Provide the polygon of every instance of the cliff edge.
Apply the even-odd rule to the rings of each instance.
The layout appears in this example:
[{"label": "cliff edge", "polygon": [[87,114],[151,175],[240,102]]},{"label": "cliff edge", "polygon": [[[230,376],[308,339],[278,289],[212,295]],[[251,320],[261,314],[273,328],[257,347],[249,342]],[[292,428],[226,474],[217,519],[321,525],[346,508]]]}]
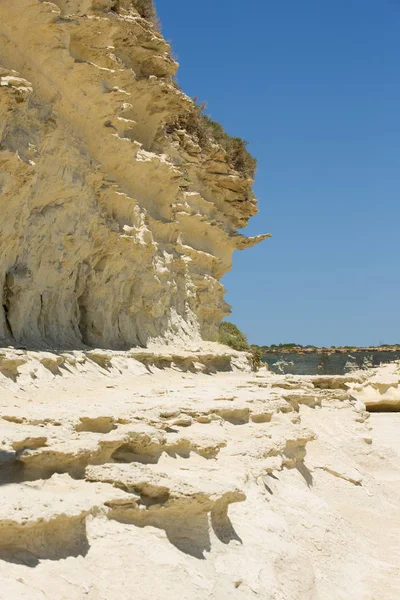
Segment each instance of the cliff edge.
[{"label": "cliff edge", "polygon": [[167,43],[152,22],[154,14],[149,3],[130,0],[16,0],[0,4],[0,287],[3,295],[0,307],[0,345],[19,344],[27,346],[77,348],[85,345],[118,349],[147,345],[151,341],[217,340],[219,322],[229,312],[220,278],[230,268],[233,250],[248,247],[269,236],[247,238],[238,232],[256,212],[256,201],[251,190],[252,172],[235,153],[211,136],[204,142],[204,132],[192,125],[201,117],[198,107],[178,87],[173,79],[178,66]]}]

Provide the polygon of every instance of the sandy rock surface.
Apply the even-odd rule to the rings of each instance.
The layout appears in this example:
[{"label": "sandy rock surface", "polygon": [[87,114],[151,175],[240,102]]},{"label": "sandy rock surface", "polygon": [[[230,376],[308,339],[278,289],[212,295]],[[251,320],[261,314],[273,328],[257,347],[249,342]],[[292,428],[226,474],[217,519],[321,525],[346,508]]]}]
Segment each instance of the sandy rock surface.
[{"label": "sandy rock surface", "polygon": [[227,597],[300,600],[319,599],[395,600],[400,586],[400,474],[399,413],[375,412],[380,399],[395,398],[400,378],[399,364],[342,377],[273,375],[264,370],[257,373],[210,370],[210,362],[200,373],[189,372],[187,358],[160,368],[161,349],[141,363],[128,353],[99,351],[64,354],[16,351],[8,349],[0,361],[1,504],[0,509],[0,600],[25,598],[57,600],[154,598],[223,599]]}]

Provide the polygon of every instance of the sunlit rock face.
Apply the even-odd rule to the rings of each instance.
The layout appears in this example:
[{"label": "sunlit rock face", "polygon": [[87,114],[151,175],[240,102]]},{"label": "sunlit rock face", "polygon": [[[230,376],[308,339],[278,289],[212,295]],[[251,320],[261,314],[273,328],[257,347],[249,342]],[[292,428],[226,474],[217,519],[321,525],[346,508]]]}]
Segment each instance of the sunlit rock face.
[{"label": "sunlit rock face", "polygon": [[218,323],[229,312],[220,278],[230,268],[233,250],[254,244],[262,238],[248,239],[236,232],[256,213],[256,202],[251,193],[252,180],[234,169],[224,149],[213,142],[205,152],[187,131],[165,126],[192,109],[193,103],[172,81],[178,65],[171,57],[169,45],[151,23],[139,15],[132,2],[107,0],[16,0],[0,3],[0,288],[3,296],[0,306],[0,344],[77,347],[83,344],[117,348],[148,344],[152,340],[216,339]]}]

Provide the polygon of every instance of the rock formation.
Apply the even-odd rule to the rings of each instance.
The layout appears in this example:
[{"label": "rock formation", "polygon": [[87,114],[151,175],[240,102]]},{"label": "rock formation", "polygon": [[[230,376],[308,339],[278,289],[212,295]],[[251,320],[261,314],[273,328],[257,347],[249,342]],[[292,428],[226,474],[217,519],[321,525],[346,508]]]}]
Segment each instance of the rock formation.
[{"label": "rock formation", "polygon": [[0,370],[0,600],[223,600],[227,598],[275,600],[395,600],[400,588],[400,485],[399,464],[400,364],[338,376],[299,376],[249,372],[246,355],[215,343],[219,322],[228,311],[219,279],[230,268],[232,251],[250,246],[266,236],[248,239],[238,232],[256,211],[249,158],[231,138],[208,135],[216,124],[200,121],[199,110],[172,80],[177,67],[167,44],[152,21],[154,16],[150,0],[0,0],[0,346]]},{"label": "rock formation", "polygon": [[149,3],[132,0],[15,0],[0,2],[0,287],[2,294],[0,309],[0,343],[39,347],[79,347],[83,345],[114,348],[145,346],[152,340],[216,339],[219,322],[228,311],[220,278],[230,267],[233,250],[248,247],[266,237],[247,238],[237,232],[256,211],[249,173],[239,171],[223,147],[211,141],[205,149],[194,134],[178,126],[194,109],[193,103],[172,80],[177,68],[168,44],[150,21],[139,15]]},{"label": "rock formation", "polygon": [[240,371],[210,375],[187,370],[208,370],[204,355],[187,355],[185,361],[172,355],[168,369],[160,370],[160,358],[149,352],[74,351],[61,354],[7,350],[0,356],[0,482],[0,600],[148,600],[170,600],[183,597],[192,600],[223,600],[230,597],[270,600],[377,600],[395,600],[400,586],[400,449],[398,431],[400,413],[379,412],[400,409],[400,364],[339,376],[282,376],[263,370],[257,374]]}]

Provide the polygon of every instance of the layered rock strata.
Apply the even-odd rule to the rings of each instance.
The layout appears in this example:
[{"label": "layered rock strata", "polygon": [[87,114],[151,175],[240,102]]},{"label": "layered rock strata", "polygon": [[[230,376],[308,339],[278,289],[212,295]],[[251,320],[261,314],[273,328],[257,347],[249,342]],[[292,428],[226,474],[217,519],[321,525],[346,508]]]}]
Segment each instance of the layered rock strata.
[{"label": "layered rock strata", "polygon": [[125,0],[15,0],[0,3],[0,293],[0,343],[47,347],[78,347],[84,344],[99,347],[122,348],[147,345],[151,340],[216,339],[218,323],[228,311],[220,278],[230,267],[233,250],[250,246],[266,236],[248,239],[237,232],[256,211],[256,202],[251,193],[252,180],[235,170],[222,147],[212,142],[205,151],[192,134],[166,126],[192,109],[194,104],[172,81],[177,68],[167,43],[150,22],[139,15],[134,2]]},{"label": "layered rock strata", "polygon": [[266,372],[190,373],[193,364],[177,361],[162,371],[158,356],[147,354],[145,365],[129,353],[97,351],[59,354],[7,350],[0,359],[0,494],[0,599],[58,600],[169,599],[183,596],[191,600],[222,600],[229,597],[272,600],[308,600],[319,598],[337,600],[395,600],[400,584],[400,475],[399,414],[386,413],[387,407],[400,409],[400,365],[341,376],[282,376]]}]

